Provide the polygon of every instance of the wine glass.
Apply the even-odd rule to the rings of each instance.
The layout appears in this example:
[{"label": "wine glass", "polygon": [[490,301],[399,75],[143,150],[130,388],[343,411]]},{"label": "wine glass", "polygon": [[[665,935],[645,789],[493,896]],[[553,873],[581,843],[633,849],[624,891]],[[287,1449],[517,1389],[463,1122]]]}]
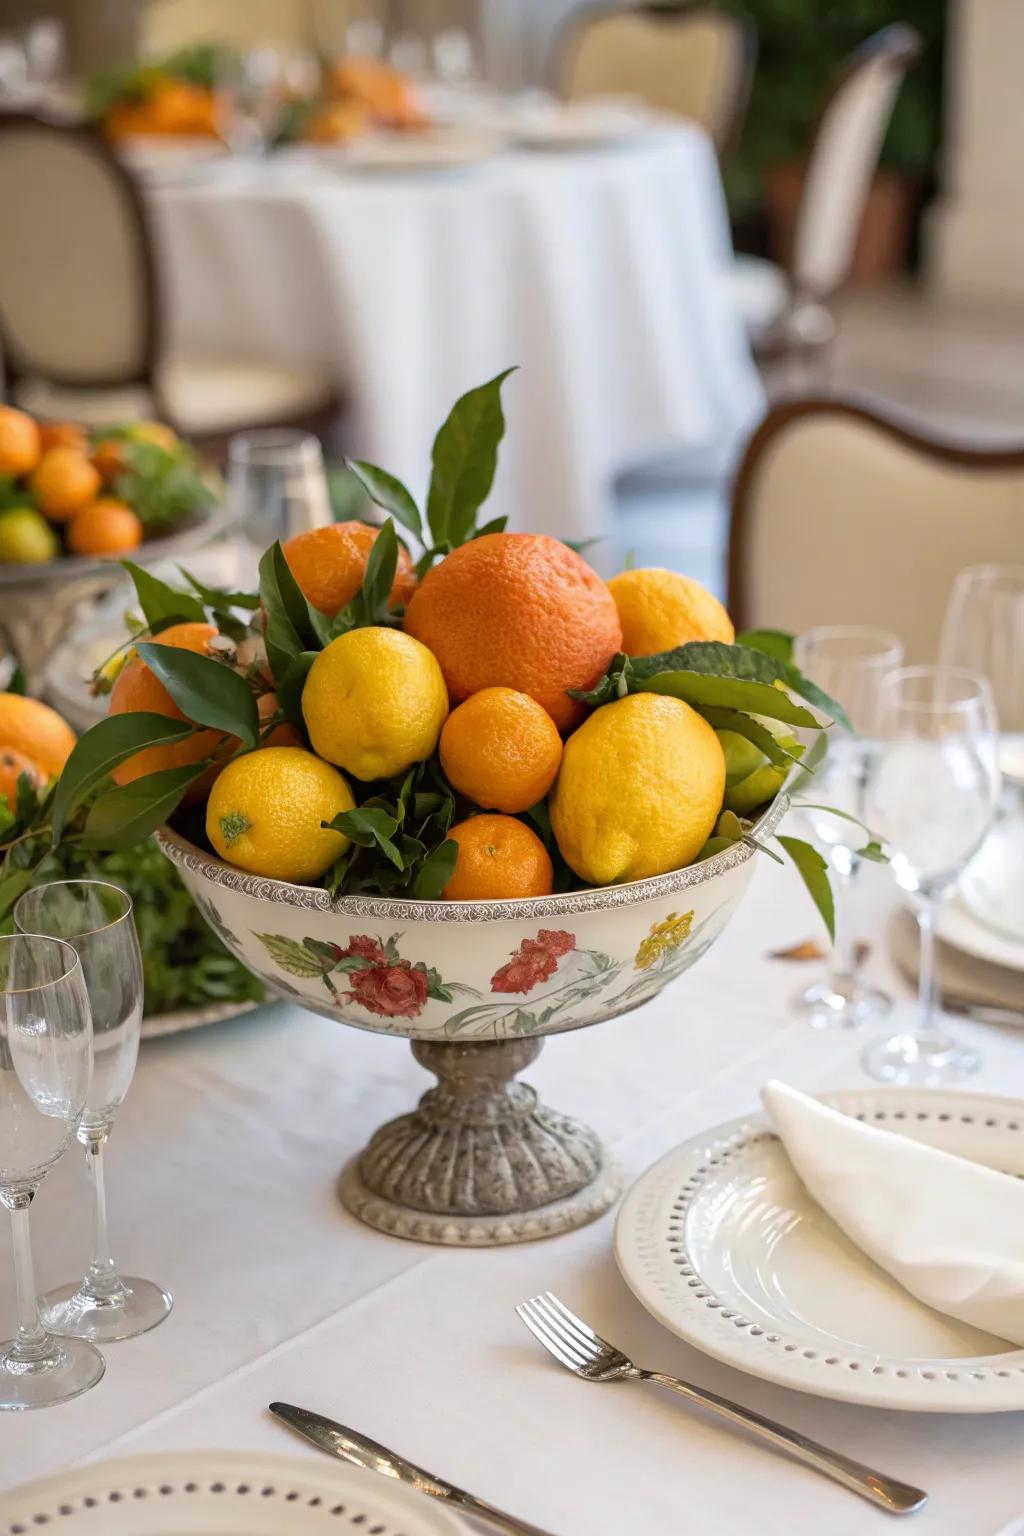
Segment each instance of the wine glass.
[{"label": "wine glass", "polygon": [[[813,629],[796,638],[793,658],[803,674],[843,705],[858,735],[854,738],[836,729],[829,733],[827,756],[816,772],[810,789],[813,797],[863,821],[865,785],[873,742],[878,733],[881,680],[902,662],[903,652],[899,638],[891,632],[856,626],[826,626]],[[853,1027],[883,1016],[892,1004],[887,995],[858,980],[855,940],[851,925],[852,884],[861,865],[856,852],[867,836],[852,822],[813,805],[804,810],[831,867],[835,897],[835,934],[827,975],[807,988],[796,1001],[812,1027]]]},{"label": "wine glass", "polygon": [[171,1295],[151,1281],[119,1275],[109,1250],[103,1150],[134,1074],[139,1047],[143,994],[142,963],[129,896],[117,886],[97,880],[71,880],[45,884],[21,895],[14,909],[15,926],[23,932],[44,932],[66,940],[78,953],[91,1007],[93,1026],[93,1070],[91,1084],[77,1129],[78,1139],[84,1147],[94,1193],[94,1226],[92,1258],[84,1279],[52,1291],[43,1298],[43,1318],[53,1332],[103,1343],[133,1337],[157,1325],[171,1312]]},{"label": "wine glass", "polygon": [[871,825],[888,841],[896,881],[914,900],[920,933],[918,1021],[915,1026],[893,1037],[874,1040],[864,1049],[863,1064],[871,1075],[891,1082],[942,1084],[972,1073],[980,1066],[980,1054],[951,1038],[936,1017],[935,956],[935,913],[985,839],[993,820],[999,786],[995,709],[989,684],[983,676],[965,669],[940,666],[916,666],[891,672],[880,684],[880,741],[869,775],[866,802]]},{"label": "wine glass", "polygon": [[73,947],[51,936],[16,934],[0,938],[0,1202],[11,1212],[18,1320],[15,1338],[0,1345],[0,1410],[18,1410],[47,1406],[76,1396],[101,1380],[105,1367],[102,1356],[87,1342],[55,1338],[43,1328],[36,1299],[29,1229],[29,1207],[44,1176],[70,1146],[85,1105],[91,1068],[91,1034],[89,1004],[81,963]]},{"label": "wine glass", "polygon": [[965,568],[956,578],[943,626],[941,656],[943,663],[968,667],[986,676],[992,688],[1000,734],[999,757],[1005,794],[991,835],[960,881],[960,897],[977,918],[995,930],[1019,941],[1024,940],[1024,565],[985,565]]},{"label": "wine glass", "polygon": [[260,554],[277,539],[286,540],[294,534],[329,524],[332,518],[320,442],[313,434],[291,429],[259,429],[233,435],[228,446],[228,501],[231,520],[241,540],[242,565],[239,580],[254,579]]}]

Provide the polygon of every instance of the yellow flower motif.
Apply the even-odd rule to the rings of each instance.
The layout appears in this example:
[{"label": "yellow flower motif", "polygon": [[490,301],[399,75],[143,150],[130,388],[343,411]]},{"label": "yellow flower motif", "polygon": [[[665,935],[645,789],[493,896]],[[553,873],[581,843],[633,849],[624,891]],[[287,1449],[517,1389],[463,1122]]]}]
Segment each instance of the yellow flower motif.
[{"label": "yellow flower motif", "polygon": [[652,925],[649,934],[640,944],[635,957],[635,968],[642,970],[648,969],[665,954],[676,950],[690,934],[694,914],[692,910],[682,915],[670,913],[668,917],[659,923]]}]

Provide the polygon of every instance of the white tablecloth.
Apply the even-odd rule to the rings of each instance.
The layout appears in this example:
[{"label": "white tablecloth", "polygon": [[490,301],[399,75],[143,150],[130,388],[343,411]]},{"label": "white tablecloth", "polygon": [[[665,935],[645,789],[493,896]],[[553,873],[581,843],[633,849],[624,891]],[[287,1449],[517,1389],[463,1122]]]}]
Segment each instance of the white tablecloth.
[{"label": "white tablecloth", "polygon": [[509,429],[489,510],[521,528],[580,538],[607,532],[609,482],[616,470],[659,453],[693,448],[703,464],[723,466],[763,407],[762,395],[728,281],[729,237],[716,160],[703,132],[683,124],[602,152],[504,154],[453,173],[356,175],[327,170],[301,154],[205,183],[162,188],[151,195],[170,307],[171,345],[207,352],[314,363],[330,371],[352,400],[345,438],[354,454],[378,462],[423,493],[434,431],[458,394],[516,363],[521,369],[505,386]]},{"label": "white tablecloth", "polygon": [[[1020,1416],[919,1416],[834,1404],[744,1377],[677,1341],[647,1317],[620,1280],[611,1251],[612,1214],[576,1234],[518,1248],[474,1252],[426,1248],[371,1232],[341,1210],[333,1190],[337,1171],[383,1119],[408,1108],[427,1080],[404,1045],[277,1005],[241,1022],[147,1044],[110,1150],[109,1184],[115,1249],[125,1266],[168,1284],[176,1297],[172,1317],[149,1335],[108,1348],[107,1376],[95,1390],[60,1409],[0,1419],[0,1488],[53,1471],[83,1457],[201,1446],[308,1452],[266,1414],[276,1397],[329,1413],[562,1536],[856,1536],[884,1529],[885,1518],[825,1480],[702,1418],[651,1387],[592,1387],[550,1363],[514,1317],[514,1302],[549,1287],[645,1362],[695,1379],[931,1491],[931,1504],[912,1524],[920,1536],[991,1536],[1024,1506]],[[748,898],[713,951],[659,1000],[603,1027],[552,1039],[529,1075],[549,1101],[599,1127],[632,1178],[686,1136],[754,1107],[760,1083],[774,1074],[808,1089],[857,1085],[860,1035],[814,1033],[793,1018],[787,1003],[810,967],[767,959],[767,951],[808,936],[816,921],[792,874],[763,862]],[[87,1200],[84,1167],[68,1156],[45,1182],[33,1213],[39,1280],[44,1286],[71,1278],[85,1259]],[[957,1028],[985,1052],[979,1090],[1024,1092],[1024,1037],[960,1023]],[[870,870],[872,974],[905,994],[881,951],[882,909],[890,900],[884,871]],[[0,1338],[12,1322],[7,1232],[0,1242]]]}]

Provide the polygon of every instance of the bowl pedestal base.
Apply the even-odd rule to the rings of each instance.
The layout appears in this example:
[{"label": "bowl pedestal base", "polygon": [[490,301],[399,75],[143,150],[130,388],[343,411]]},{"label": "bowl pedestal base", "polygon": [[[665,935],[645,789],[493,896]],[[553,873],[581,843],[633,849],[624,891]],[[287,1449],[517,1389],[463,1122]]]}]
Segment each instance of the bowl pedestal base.
[{"label": "bowl pedestal base", "polygon": [[539,1103],[535,1090],[514,1078],[538,1057],[542,1041],[528,1038],[464,1043],[413,1041],[415,1058],[438,1077],[439,1085],[425,1093],[417,1109],[383,1126],[341,1177],[338,1193],[347,1209],[371,1227],[411,1240],[456,1246],[500,1246],[563,1233],[588,1223],[606,1211],[621,1191],[621,1177],[607,1162],[601,1143],[591,1128]]}]

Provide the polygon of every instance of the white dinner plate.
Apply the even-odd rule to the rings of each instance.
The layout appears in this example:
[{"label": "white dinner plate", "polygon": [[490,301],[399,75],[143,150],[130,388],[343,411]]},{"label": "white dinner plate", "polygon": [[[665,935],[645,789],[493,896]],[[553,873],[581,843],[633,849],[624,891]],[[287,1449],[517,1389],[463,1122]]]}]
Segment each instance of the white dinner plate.
[{"label": "white dinner plate", "polygon": [[[625,1280],[646,1309],[677,1336],[739,1370],[804,1392],[865,1405],[922,1412],[993,1412],[1024,1409],[1024,1350],[930,1309],[916,1300],[855,1247],[804,1190],[764,1115],[751,1115],[711,1129],[676,1148],[640,1178],[626,1197],[616,1226],[615,1253]],[[967,1093],[893,1087],[823,1093],[822,1101],[849,1114],[1018,1176],[1024,1176],[1024,1102]]]},{"label": "white dinner plate", "polygon": [[363,172],[389,172],[398,173],[457,169],[479,163],[492,157],[503,146],[497,136],[467,127],[455,126],[413,132],[369,134],[343,147],[324,149],[325,156],[333,154],[334,163],[340,168]]},{"label": "white dinner plate", "polygon": [[94,1463],[0,1496],[0,1536],[21,1536],[51,1528],[71,1536],[241,1536],[396,1536],[466,1536],[465,1527],[446,1510],[399,1483],[322,1458],[306,1459],[247,1453],[193,1451]]},{"label": "white dinner plate", "polygon": [[650,131],[657,121],[650,112],[627,100],[597,98],[576,103],[562,103],[508,116],[503,129],[513,141],[526,148],[555,151],[568,151],[607,148],[630,141]]},{"label": "white dinner plate", "polygon": [[952,899],[939,908],[936,926],[938,937],[945,943],[965,953],[1009,969],[1024,972],[1024,945],[990,927],[976,916],[967,905],[961,893],[957,892]]}]

